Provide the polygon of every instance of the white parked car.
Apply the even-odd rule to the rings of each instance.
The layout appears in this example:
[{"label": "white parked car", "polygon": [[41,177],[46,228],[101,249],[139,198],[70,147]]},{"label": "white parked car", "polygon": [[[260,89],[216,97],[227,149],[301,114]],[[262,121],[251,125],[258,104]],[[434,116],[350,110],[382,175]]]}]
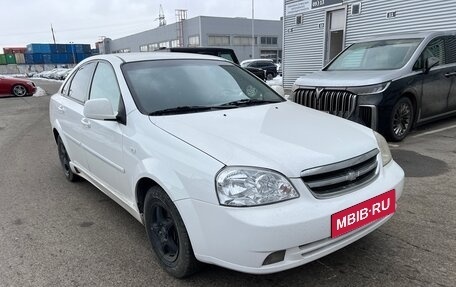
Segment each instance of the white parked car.
[{"label": "white parked car", "polygon": [[173,276],[184,277],[193,273],[205,262],[248,273],[263,274],[289,269],[317,259],[341,248],[370,233],[390,219],[403,190],[404,172],[392,159],[387,143],[380,135],[361,125],[287,101],[264,83],[230,62],[217,57],[194,54],[166,53],[132,53],[91,57],[77,66],[50,102],[50,118],[65,176],[71,182],[82,176],[104,192],[145,225],[147,234],[161,266]]}]

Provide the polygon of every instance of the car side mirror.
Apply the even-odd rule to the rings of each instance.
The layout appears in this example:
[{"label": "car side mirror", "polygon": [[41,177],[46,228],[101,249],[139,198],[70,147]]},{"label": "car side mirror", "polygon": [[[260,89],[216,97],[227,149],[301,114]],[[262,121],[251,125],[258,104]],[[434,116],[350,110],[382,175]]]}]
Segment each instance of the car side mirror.
[{"label": "car side mirror", "polygon": [[105,98],[101,98],[99,99],[95,99],[87,100],[85,103],[83,113],[86,118],[97,120],[116,120],[117,117],[117,113],[114,113],[113,108],[109,100]]},{"label": "car side mirror", "polygon": [[271,88],[282,97],[285,97],[285,93],[283,87],[278,85],[272,85]]},{"label": "car side mirror", "polygon": [[439,58],[435,57],[430,57],[426,59],[425,66],[425,73],[428,73],[433,67],[437,66],[440,62]]}]

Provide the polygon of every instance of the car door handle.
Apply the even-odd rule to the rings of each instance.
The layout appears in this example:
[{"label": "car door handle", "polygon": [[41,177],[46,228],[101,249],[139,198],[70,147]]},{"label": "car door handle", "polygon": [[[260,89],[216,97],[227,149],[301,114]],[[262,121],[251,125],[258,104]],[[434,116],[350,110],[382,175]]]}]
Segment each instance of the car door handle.
[{"label": "car door handle", "polygon": [[86,118],[82,118],[81,121],[82,125],[86,128],[90,128],[91,126],[90,121]]},{"label": "car door handle", "polygon": [[58,109],[58,113],[63,114],[65,111],[65,107],[63,105],[59,105],[61,106],[58,106],[57,111]]},{"label": "car door handle", "polygon": [[456,72],[451,72],[446,74],[445,73],[445,77],[450,78],[448,77],[456,76]]}]

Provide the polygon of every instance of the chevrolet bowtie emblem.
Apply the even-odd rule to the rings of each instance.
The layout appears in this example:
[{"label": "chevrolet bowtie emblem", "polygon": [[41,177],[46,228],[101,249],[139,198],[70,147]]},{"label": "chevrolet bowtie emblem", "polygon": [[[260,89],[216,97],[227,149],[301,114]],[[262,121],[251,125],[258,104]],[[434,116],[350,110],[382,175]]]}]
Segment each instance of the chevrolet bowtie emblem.
[{"label": "chevrolet bowtie emblem", "polygon": [[352,170],[350,170],[346,175],[347,182],[348,181],[354,181],[359,176],[358,173]]}]

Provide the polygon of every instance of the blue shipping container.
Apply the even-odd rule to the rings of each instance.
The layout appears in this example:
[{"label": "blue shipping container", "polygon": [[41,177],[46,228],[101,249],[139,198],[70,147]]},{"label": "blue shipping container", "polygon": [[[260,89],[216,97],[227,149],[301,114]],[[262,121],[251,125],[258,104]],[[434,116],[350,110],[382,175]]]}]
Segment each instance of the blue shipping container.
[{"label": "blue shipping container", "polygon": [[75,53],[81,54],[84,53],[83,49],[83,45],[81,44],[74,44]]},{"label": "blue shipping container", "polygon": [[39,53],[36,53],[32,54],[34,64],[43,64],[44,62],[43,58],[43,54]]},{"label": "blue shipping container", "polygon": [[44,54],[42,55],[44,64],[53,64],[53,63],[52,59],[51,54]]},{"label": "blue shipping container", "polygon": [[86,57],[86,55],[82,53],[76,53],[76,59],[78,63],[85,59]]},{"label": "blue shipping container", "polygon": [[51,48],[50,44],[31,44],[27,45],[27,53],[51,53]]},{"label": "blue shipping container", "polygon": [[57,44],[56,47],[56,52],[62,54],[68,53],[67,52],[66,45],[64,44]]},{"label": "blue shipping container", "polygon": [[88,44],[83,44],[83,53],[91,53],[91,46]]},{"label": "blue shipping container", "polygon": [[33,58],[33,54],[29,53],[25,54],[25,60],[26,64],[35,64]]}]

